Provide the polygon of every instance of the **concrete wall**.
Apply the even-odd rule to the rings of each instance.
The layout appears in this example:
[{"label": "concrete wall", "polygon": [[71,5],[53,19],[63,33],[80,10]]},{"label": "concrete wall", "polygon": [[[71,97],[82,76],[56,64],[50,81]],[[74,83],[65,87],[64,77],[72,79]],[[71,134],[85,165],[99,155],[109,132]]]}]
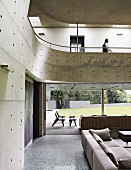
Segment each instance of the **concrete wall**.
[{"label": "concrete wall", "polygon": [[90,101],[70,101],[70,108],[88,108],[90,105]]},{"label": "concrete wall", "polygon": [[47,101],[47,103],[46,108],[47,106],[46,110],[55,109],[56,107],[56,101],[54,100],[51,100]]},{"label": "concrete wall", "polygon": [[[85,108],[90,107],[90,101],[65,101],[65,107],[63,108]],[[52,100],[48,101],[47,102],[47,110],[52,109],[56,109],[56,101]]]},{"label": "concrete wall", "polygon": [[[6,170],[10,169],[11,170],[18,169],[22,169],[24,162],[24,110],[24,101],[25,95],[24,88],[25,90],[24,78],[25,80],[24,68],[18,63],[13,61],[12,63],[15,65],[15,72],[13,73],[5,71],[7,70],[0,69],[0,75],[1,79],[0,84],[0,169],[2,170]],[[5,55],[1,55],[1,51],[0,54],[0,60],[1,62],[1,57],[3,57],[5,61],[8,57]]]},{"label": "concrete wall", "polygon": [[29,50],[26,40],[27,36],[27,32],[29,32],[25,26],[28,22],[26,18],[29,4],[29,1],[16,1],[0,0],[0,65],[4,63],[12,67],[14,71],[13,73],[3,69],[0,66],[0,170],[21,170],[24,165],[24,124],[25,102],[25,66],[21,63],[26,60],[26,56],[30,57]]}]

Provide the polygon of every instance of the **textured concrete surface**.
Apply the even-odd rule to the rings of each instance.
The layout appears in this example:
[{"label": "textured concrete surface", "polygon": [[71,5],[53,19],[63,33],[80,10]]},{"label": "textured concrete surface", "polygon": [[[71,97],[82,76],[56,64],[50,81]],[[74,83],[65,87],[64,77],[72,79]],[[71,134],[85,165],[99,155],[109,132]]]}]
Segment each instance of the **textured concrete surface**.
[{"label": "textured concrete surface", "polygon": [[[130,0],[126,0],[124,3],[123,0],[116,1],[110,0],[111,1],[99,0],[90,1],[84,0],[79,1],[79,0],[66,1],[62,0],[58,1],[59,0],[53,0],[53,2],[48,0],[40,1],[42,0],[32,0],[30,15],[34,16],[39,14],[41,18],[41,22],[43,23],[43,26],[47,25],[45,26],[52,27],[50,26],[59,27],[60,25],[60,21],[64,23],[70,23],[77,24],[75,23],[84,24],[91,24],[91,26],[98,24],[98,26],[107,25],[119,24],[123,24],[126,25],[130,23],[130,16],[131,18],[130,11]],[[57,21],[59,21],[58,23],[54,23],[51,19],[47,20],[47,18],[45,21],[45,16],[47,16]]]}]

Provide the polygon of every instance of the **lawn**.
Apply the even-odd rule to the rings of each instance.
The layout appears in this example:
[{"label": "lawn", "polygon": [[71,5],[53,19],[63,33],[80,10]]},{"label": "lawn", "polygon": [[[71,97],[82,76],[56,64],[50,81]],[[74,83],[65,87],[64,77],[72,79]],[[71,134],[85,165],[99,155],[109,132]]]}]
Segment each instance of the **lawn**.
[{"label": "lawn", "polygon": [[[59,109],[59,110],[57,109],[60,115],[63,115],[67,117],[74,115],[77,119],[78,118],[82,115],[84,116],[97,115],[101,115],[101,107],[96,107],[94,108],[85,108],[69,109]],[[125,114],[129,116],[131,116],[131,106],[111,106],[107,107],[106,105],[105,110],[105,114],[108,115],[116,115],[114,116],[119,115],[117,116],[125,115]]]}]

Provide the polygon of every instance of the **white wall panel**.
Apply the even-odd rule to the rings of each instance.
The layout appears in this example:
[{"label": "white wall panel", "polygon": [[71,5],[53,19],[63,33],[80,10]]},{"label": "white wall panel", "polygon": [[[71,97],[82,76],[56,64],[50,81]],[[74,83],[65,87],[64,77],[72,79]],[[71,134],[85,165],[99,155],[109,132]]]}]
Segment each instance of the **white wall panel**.
[{"label": "white wall panel", "polygon": [[[85,36],[85,47],[100,47],[100,49],[85,49],[86,52],[91,52],[89,51],[96,52],[102,52],[102,48],[101,48],[103,44],[105,39],[108,38],[109,40],[109,46],[112,47],[130,47],[131,31],[131,29],[126,29],[120,28],[122,29],[112,28],[79,28],[78,31],[78,35],[81,36]],[[58,44],[71,47],[70,46],[70,35],[77,35],[77,28],[38,28],[37,27],[36,32],[44,32],[45,34],[45,35],[40,37],[43,38],[43,39],[52,43]],[[120,49],[112,49],[113,52],[117,52],[120,51]],[[123,52],[128,52],[128,50],[121,50],[122,53]],[[58,50],[60,50],[65,51],[62,48]],[[70,49],[66,49],[66,51],[70,51]],[[121,35],[116,35],[118,34],[123,34]],[[55,47],[56,49],[58,48],[56,47]],[[130,51],[131,53],[131,50]]]}]

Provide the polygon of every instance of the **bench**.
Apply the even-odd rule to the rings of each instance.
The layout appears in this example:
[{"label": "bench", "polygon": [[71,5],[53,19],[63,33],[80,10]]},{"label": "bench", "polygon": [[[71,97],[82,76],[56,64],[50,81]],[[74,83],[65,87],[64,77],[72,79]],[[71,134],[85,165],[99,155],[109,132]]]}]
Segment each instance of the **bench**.
[{"label": "bench", "polygon": [[118,136],[122,141],[126,142],[127,147],[128,146],[128,142],[131,142],[131,131],[118,131]]},{"label": "bench", "polygon": [[64,128],[64,124],[65,118],[64,120],[65,116],[60,116],[56,110],[55,117],[56,115],[56,118],[53,123],[52,126],[53,127],[56,123],[57,121],[61,121]]}]

